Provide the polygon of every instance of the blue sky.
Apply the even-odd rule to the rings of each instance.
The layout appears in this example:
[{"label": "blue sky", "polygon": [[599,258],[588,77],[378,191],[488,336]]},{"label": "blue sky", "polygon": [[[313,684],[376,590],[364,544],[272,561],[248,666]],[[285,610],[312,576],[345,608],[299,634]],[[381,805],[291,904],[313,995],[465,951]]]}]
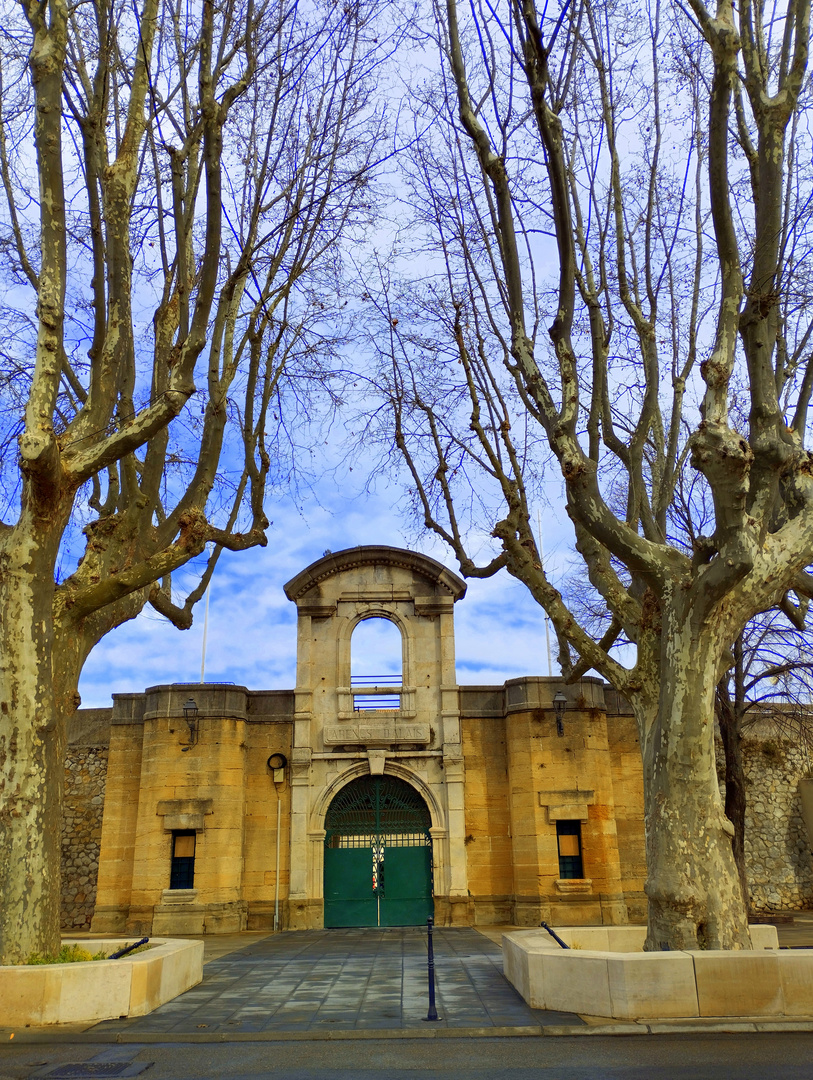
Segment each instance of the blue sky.
[{"label": "blue sky", "polygon": [[[457,571],[453,558],[440,540],[411,533],[395,507],[399,494],[397,487],[368,494],[323,480],[312,499],[297,507],[292,500],[280,500],[268,508],[273,521],[267,548],[235,554],[224,552],[214,575],[210,599],[205,672],[206,681],[229,681],[256,689],[278,689],[295,687],[296,609],[283,592],[283,584],[325,552],[363,544],[386,544],[423,551]],[[547,674],[544,615],[522,585],[503,572],[491,580],[469,580],[467,596],[456,604],[456,648],[458,681],[463,684],[497,684],[515,676]],[[203,630],[203,602],[196,609],[194,626],[182,633],[148,608],[140,617],[112,632],[96,647],[87,662],[79,685],[83,708],[109,706],[112,693],[141,691],[148,686],[164,683],[200,681]],[[550,506],[543,512],[549,571],[557,583],[566,563],[570,527],[563,513]],[[189,565],[177,577],[177,584],[187,588],[195,582],[196,568]]]}]

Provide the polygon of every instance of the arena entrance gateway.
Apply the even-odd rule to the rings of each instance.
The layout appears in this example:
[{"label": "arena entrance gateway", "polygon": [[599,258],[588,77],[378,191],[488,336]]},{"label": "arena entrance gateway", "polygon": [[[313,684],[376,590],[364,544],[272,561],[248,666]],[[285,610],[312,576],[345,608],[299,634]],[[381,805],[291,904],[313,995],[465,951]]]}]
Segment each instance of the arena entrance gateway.
[{"label": "arena entrance gateway", "polygon": [[457,686],[453,611],[466,584],[435,559],[398,548],[367,546],[323,555],[286,584],[286,594],[297,607],[297,676],[292,689],[253,691],[229,684],[171,684],[116,696],[112,710],[83,710],[74,720],[69,759],[75,813],[65,828],[65,901],[70,927],[84,925],[88,906],[80,879],[89,856],[84,821],[99,822],[101,792],[105,792],[93,932],[103,935],[175,936],[259,930],[421,923],[431,911],[438,926],[514,923],[621,924],[646,918],[642,763],[636,721],[621,697],[590,677],[567,689],[569,705],[560,737],[552,703],[562,681],[527,676],[499,686]]},{"label": "arena entrance gateway", "polygon": [[361,777],[347,784],[332,800],[325,819],[324,880],[324,927],[389,927],[415,925],[425,922],[434,912],[432,896],[432,850],[430,832],[430,813],[422,797],[408,783],[395,777],[384,775]]}]

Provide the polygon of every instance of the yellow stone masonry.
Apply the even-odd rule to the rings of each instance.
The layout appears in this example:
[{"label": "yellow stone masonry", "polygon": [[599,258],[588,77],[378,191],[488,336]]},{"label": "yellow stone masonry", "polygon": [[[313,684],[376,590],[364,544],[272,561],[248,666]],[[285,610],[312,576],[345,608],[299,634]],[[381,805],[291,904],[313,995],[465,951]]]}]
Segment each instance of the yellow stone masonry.
[{"label": "yellow stone masonry", "polygon": [[[289,928],[323,925],[324,820],[331,802],[347,784],[367,775],[391,777],[416,789],[431,821],[432,875],[435,916],[439,924],[621,924],[645,919],[643,805],[640,756],[634,720],[596,678],[566,688],[557,679],[527,678],[489,687],[457,686],[454,665],[453,605],[465,594],[465,584],[436,561],[397,548],[355,548],[319,560],[285,586],[299,613],[297,687],[288,691],[252,691],[228,684],[173,684],[115,697],[112,711],[94,710],[94,722],[108,743],[108,766],[93,931],[101,933],[199,934],[256,929]],[[404,656],[399,709],[359,711],[350,679],[351,636],[366,618],[388,618],[401,632]],[[558,690],[568,697],[560,736],[552,703]],[[583,875],[577,878],[566,856],[581,853]],[[190,698],[198,712],[184,714]]]}]

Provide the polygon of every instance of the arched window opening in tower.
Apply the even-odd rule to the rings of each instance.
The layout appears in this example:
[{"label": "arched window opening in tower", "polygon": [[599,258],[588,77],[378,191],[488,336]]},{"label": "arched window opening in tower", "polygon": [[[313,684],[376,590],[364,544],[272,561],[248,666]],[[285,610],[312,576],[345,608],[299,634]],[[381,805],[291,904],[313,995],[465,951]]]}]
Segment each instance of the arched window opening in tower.
[{"label": "arched window opening in tower", "polygon": [[351,684],[354,694],[354,711],[400,710],[400,688],[403,683],[403,648],[400,630],[391,620],[380,617],[371,617],[360,622],[353,632],[351,643]]}]

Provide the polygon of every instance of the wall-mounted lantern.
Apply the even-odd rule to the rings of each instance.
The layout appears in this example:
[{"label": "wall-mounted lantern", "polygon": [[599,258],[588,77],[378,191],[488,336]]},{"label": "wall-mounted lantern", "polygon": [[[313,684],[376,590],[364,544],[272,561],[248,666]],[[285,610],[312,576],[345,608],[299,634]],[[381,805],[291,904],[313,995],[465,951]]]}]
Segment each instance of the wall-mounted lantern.
[{"label": "wall-mounted lantern", "polygon": [[557,735],[561,737],[564,736],[563,716],[567,708],[568,701],[565,695],[560,691],[553,697],[553,706],[556,718],[556,725]]},{"label": "wall-mounted lantern", "polygon": [[198,716],[198,707],[194,699],[190,698],[183,705],[184,718],[188,725],[190,736],[190,746],[197,745],[199,735]]},{"label": "wall-mounted lantern", "polygon": [[283,783],[285,779],[285,770],[287,763],[286,756],[280,753],[276,753],[269,756],[267,760],[267,767],[271,770],[273,780],[275,784]]}]

